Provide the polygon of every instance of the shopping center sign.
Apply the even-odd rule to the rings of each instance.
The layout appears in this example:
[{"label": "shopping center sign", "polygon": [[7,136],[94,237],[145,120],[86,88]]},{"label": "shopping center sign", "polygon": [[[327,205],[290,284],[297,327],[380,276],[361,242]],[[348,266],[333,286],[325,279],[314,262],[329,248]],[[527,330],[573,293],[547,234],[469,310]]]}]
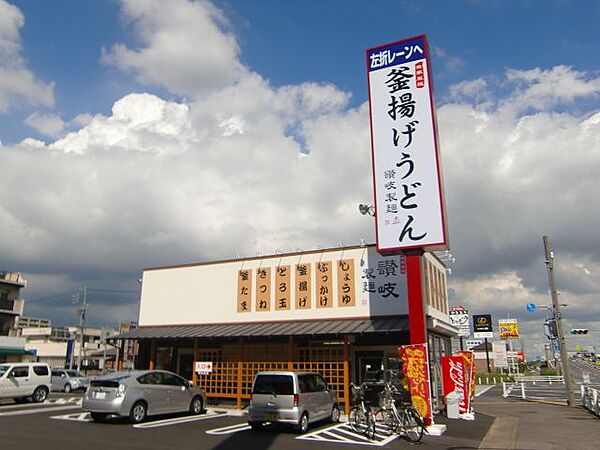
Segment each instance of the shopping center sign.
[{"label": "shopping center sign", "polygon": [[367,59],[370,111],[372,155],[375,199],[376,237],[378,251],[385,252],[413,248],[447,249],[447,238],[439,153],[429,62],[428,46],[425,34],[367,50]]},{"label": "shopping center sign", "polygon": [[482,315],[473,315],[473,326],[474,332],[473,334],[475,338],[493,338],[493,331],[491,315],[487,314]]}]

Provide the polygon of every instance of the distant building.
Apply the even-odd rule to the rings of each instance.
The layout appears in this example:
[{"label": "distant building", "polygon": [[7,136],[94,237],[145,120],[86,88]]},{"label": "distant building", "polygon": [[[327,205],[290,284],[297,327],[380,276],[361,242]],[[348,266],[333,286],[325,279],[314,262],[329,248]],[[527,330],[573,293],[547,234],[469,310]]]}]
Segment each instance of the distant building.
[{"label": "distant building", "polygon": [[26,286],[27,282],[21,274],[17,272],[0,272],[0,363],[5,362],[19,361],[23,355],[27,353],[24,347],[25,339],[18,337],[17,325],[19,316],[23,314],[24,300],[20,299],[20,290]]},{"label": "distant building", "polygon": [[51,319],[34,318],[30,317],[20,316],[17,321],[17,327],[18,329],[39,327],[37,328],[47,327],[51,327]]},{"label": "distant building", "polygon": [[[67,327],[27,327],[20,330],[22,337],[26,339],[25,347],[32,355],[29,360],[48,363],[52,368],[68,368],[71,362],[68,358],[67,351],[69,340],[74,340],[72,367],[78,367],[79,350],[81,339],[80,327],[71,326]],[[117,330],[86,327],[83,332],[83,346],[81,367],[92,369],[101,369],[105,361],[100,362],[105,354],[109,357],[113,354],[112,347],[102,342],[105,337],[116,334]]]},{"label": "distant building", "polygon": [[0,272],[0,336],[17,336],[16,330],[17,318],[22,315],[24,303],[24,300],[19,299],[20,294],[20,290],[26,286],[27,282],[20,273],[12,272]]}]

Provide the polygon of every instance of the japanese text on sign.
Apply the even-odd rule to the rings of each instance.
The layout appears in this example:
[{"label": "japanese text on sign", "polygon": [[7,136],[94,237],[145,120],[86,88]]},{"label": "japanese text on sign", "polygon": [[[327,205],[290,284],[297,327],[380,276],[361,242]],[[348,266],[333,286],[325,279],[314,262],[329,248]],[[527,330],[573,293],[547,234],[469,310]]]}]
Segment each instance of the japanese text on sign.
[{"label": "japanese text on sign", "polygon": [[427,246],[446,247],[446,238],[435,126],[427,61],[427,47],[425,35],[367,51],[373,160],[374,168],[377,233],[377,246],[379,250],[391,250]]},{"label": "japanese text on sign", "polygon": [[355,293],[354,266],[354,259],[348,259],[346,260],[342,260],[338,262],[338,270],[337,274],[338,288],[338,307],[350,307],[355,306],[356,302]]},{"label": "japanese text on sign", "polygon": [[311,263],[302,263],[296,265],[296,303],[295,305],[296,309],[310,309],[312,306],[311,296],[312,298],[311,281]]},{"label": "japanese text on sign", "polygon": [[252,308],[251,307],[251,297],[252,275],[252,269],[243,269],[238,272],[237,311],[238,312],[250,312]]}]

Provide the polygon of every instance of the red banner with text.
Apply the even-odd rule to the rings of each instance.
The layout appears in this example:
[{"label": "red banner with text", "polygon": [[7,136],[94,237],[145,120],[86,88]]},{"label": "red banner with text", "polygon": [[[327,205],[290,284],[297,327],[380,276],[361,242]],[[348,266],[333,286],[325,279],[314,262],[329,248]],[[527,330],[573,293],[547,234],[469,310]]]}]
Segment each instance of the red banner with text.
[{"label": "red banner with text", "polygon": [[476,368],[475,365],[474,352],[469,350],[464,350],[456,352],[460,355],[465,359],[466,367],[468,375],[469,373],[470,387],[470,401],[472,402],[475,396],[476,385],[475,372]]},{"label": "red banner with text", "polygon": [[467,366],[465,359],[461,354],[456,356],[444,356],[441,358],[442,374],[442,384],[444,397],[453,392],[459,396],[459,413],[462,414],[469,412],[470,404],[470,370],[467,370]]},{"label": "red banner with text", "polygon": [[415,344],[398,347],[398,353],[403,363],[402,366],[403,372],[408,379],[412,404],[422,415],[427,425],[433,424],[433,417],[428,358],[427,348],[427,344]]}]

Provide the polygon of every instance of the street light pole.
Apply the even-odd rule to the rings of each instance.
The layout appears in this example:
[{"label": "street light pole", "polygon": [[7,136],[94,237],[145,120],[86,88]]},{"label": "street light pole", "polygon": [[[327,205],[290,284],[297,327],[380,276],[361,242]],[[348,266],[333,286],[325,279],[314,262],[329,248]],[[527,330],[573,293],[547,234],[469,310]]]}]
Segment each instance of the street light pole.
[{"label": "street light pole", "polygon": [[556,323],[561,359],[562,370],[565,382],[567,393],[567,401],[569,406],[575,406],[575,400],[573,392],[573,388],[566,344],[562,324],[562,318],[554,274],[554,257],[549,237],[543,235],[543,240],[548,276],[552,302]]}]

